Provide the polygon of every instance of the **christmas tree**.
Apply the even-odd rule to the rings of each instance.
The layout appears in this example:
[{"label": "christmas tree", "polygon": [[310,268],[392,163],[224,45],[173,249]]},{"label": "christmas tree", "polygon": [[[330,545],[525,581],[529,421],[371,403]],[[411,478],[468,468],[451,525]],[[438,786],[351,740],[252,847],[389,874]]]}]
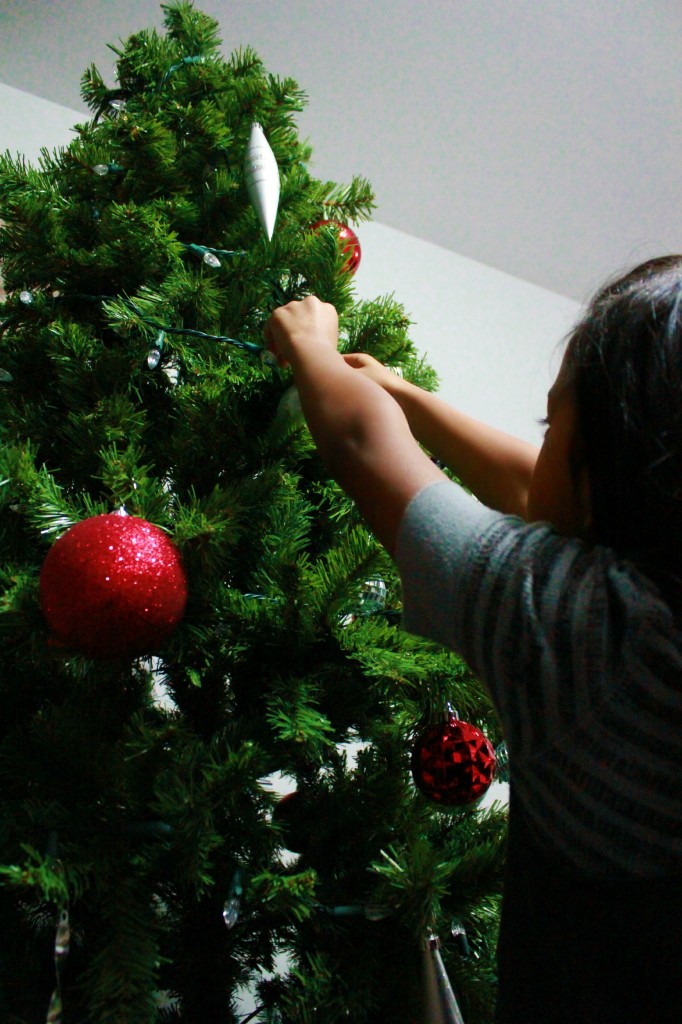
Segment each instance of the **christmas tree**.
[{"label": "christmas tree", "polygon": [[93,114],[64,149],[43,153],[37,167],[8,152],[0,161],[0,258],[6,296],[0,307],[0,798],[0,1018],[3,1022],[83,1024],[386,1021],[456,1020],[456,1010],[424,1010],[425,985],[435,983],[435,939],[466,1024],[490,1021],[495,992],[494,955],[505,822],[501,809],[477,810],[473,797],[484,787],[459,775],[434,783],[431,729],[449,707],[498,745],[497,720],[475,679],[453,654],[400,630],[400,588],[393,565],[318,459],[287,376],[263,352],[262,327],[275,306],[313,292],[338,307],[343,349],[368,351],[424,387],[436,387],[435,374],[413,348],[406,312],[391,296],[358,302],[353,287],[360,247],[348,226],[371,216],[373,192],[361,177],[344,186],[314,179],[294,120],[305,99],[295,82],[270,76],[250,48],[223,56],[216,23],[186,2],[164,6],[165,32],[141,31],[116,47],[117,86],[108,87],[94,65],[82,77],[82,93]]}]

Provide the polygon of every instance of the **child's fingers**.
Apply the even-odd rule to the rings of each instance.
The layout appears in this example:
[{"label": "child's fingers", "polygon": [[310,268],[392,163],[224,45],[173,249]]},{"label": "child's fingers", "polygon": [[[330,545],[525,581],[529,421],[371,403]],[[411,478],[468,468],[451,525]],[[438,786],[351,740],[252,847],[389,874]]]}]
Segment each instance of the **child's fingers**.
[{"label": "child's fingers", "polygon": [[269,348],[277,358],[280,366],[288,366],[295,351],[303,345],[318,344],[332,345],[336,350],[338,339],[338,314],[331,304],[325,303],[313,296],[308,296],[303,300],[295,300],[274,310],[264,328],[264,337]]},{"label": "child's fingers", "polygon": [[387,389],[394,383],[395,376],[391,370],[386,367],[371,355],[361,352],[359,353],[348,353],[343,355],[344,360],[349,366],[362,372],[366,376]]},{"label": "child's fingers", "polygon": [[280,367],[285,368],[290,364],[280,350],[277,340],[277,332],[272,316],[264,326],[263,333],[264,338],[267,349],[275,356]]}]

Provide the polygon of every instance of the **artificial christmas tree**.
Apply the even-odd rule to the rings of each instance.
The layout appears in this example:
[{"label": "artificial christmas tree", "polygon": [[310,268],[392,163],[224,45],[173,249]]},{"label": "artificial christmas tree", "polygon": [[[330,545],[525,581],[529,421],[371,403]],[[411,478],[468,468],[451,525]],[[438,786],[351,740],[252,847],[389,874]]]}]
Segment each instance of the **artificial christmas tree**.
[{"label": "artificial christmas tree", "polygon": [[[442,810],[417,793],[410,775],[410,751],[425,722],[448,703],[499,743],[495,718],[477,683],[454,655],[400,631],[400,589],[392,564],[322,467],[300,416],[291,414],[290,377],[264,357],[261,329],[275,305],[313,292],[339,309],[344,349],[368,351],[426,387],[435,376],[413,350],[405,313],[393,299],[355,300],[353,265],[337,225],[367,219],[374,201],[362,178],[344,187],[313,179],[293,120],[304,99],[295,83],[270,77],[250,49],[222,57],[216,23],[186,3],[164,6],[166,33],[140,32],[116,49],[118,84],[109,89],[93,66],[83,76],[83,94],[94,114],[69,145],[32,167],[8,153],[0,163],[0,258],[7,296],[0,309],[0,797],[0,1019],[17,1024],[61,1020],[66,1024],[226,1024],[247,1019],[281,1024],[423,1020],[423,943],[447,934],[453,917],[468,932],[469,958],[444,940],[440,949],[467,1024],[490,1021],[504,817],[500,811]],[[165,533],[182,573],[154,582],[153,600],[183,596],[178,614],[130,648],[127,628],[112,652],[113,617],[104,647],[82,645],[92,609],[86,599],[83,628],[52,641],[39,590],[42,567],[70,527],[121,511]],[[296,854],[286,852],[290,822],[278,809],[277,776],[298,792]],[[85,546],[63,599],[76,601],[92,566],[106,559]],[[258,145],[268,144],[266,193],[258,191],[253,125]],[[139,585],[126,562],[125,594]],[[240,998],[249,989],[257,1008],[246,1011]]]}]

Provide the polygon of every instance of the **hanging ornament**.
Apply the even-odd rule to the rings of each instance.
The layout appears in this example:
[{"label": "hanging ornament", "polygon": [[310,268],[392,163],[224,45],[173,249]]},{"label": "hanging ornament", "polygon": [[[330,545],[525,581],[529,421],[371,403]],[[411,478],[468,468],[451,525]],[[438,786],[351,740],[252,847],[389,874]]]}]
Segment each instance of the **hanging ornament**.
[{"label": "hanging ornament", "polygon": [[502,782],[510,782],[509,761],[509,755],[506,743],[504,740],[495,748],[496,762],[496,780]]},{"label": "hanging ornament", "polygon": [[320,831],[320,821],[324,819],[326,812],[323,800],[307,791],[294,790],[281,798],[273,810],[273,822],[280,826],[282,833],[282,841],[284,848],[294,853],[306,855],[310,852]]},{"label": "hanging ornament", "polygon": [[453,918],[451,925],[451,933],[459,948],[460,955],[464,958],[468,958],[470,951],[468,940],[464,926],[457,918]]},{"label": "hanging ornament", "polygon": [[424,964],[425,986],[424,1024],[465,1024],[440,953],[440,941],[438,937],[432,934],[424,941]]},{"label": "hanging ornament", "polygon": [[281,425],[292,427],[301,426],[305,420],[298,390],[295,385],[291,385],[283,394],[278,404],[276,416]]},{"label": "hanging ornament", "polygon": [[285,848],[295,853],[302,853],[308,846],[307,838],[312,816],[304,798],[299,791],[295,790],[281,797],[273,811],[273,822],[281,827],[283,835],[283,843]]},{"label": "hanging ornament", "polygon": [[342,248],[344,253],[349,253],[348,258],[343,268],[353,275],[357,270],[361,259],[361,247],[356,233],[347,225],[341,222],[333,220],[320,220],[312,225],[311,228],[314,232],[321,227],[326,226],[331,226],[336,228],[339,239],[343,244]]},{"label": "hanging ornament", "polygon": [[249,197],[268,240],[272,238],[278,209],[280,190],[280,178],[276,158],[259,123],[252,124],[244,160],[244,173]]},{"label": "hanging ornament", "polygon": [[183,616],[187,597],[187,582],[178,550],[162,530],[141,518],[113,513],[88,518],[67,530],[49,551],[40,573],[40,602],[51,631],[52,644],[95,658],[127,658],[152,652],[169,636]]},{"label": "hanging ornament", "polygon": [[278,362],[276,356],[271,352],[264,348],[261,352],[259,357],[262,364],[270,368],[274,368],[278,366]]},{"label": "hanging ornament", "polygon": [[363,585],[360,596],[361,610],[363,614],[367,615],[375,613],[384,609],[386,605],[387,595],[387,587],[384,581],[379,578],[366,580]]},{"label": "hanging ornament", "polygon": [[385,612],[387,597],[387,587],[384,581],[378,578],[374,578],[365,581],[361,588],[359,595],[359,603],[357,609],[339,616],[340,625],[347,626],[360,619]]},{"label": "hanging ornament", "polygon": [[411,769],[415,784],[430,799],[443,806],[459,806],[475,802],[487,791],[495,776],[496,759],[493,746],[478,728],[461,720],[449,709],[445,721],[431,725],[420,736],[412,752]]}]

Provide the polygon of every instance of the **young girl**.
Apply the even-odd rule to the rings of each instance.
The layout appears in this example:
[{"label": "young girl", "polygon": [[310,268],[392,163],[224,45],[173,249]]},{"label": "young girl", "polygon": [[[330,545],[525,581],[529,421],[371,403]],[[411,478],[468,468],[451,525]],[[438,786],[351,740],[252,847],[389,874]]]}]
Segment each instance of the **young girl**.
[{"label": "young girl", "polygon": [[[306,418],[322,457],[397,562],[404,590],[404,627],[450,646],[464,657],[492,695],[510,754],[510,824],[500,940],[498,1022],[532,1024],[658,1024],[682,1021],[682,581],[682,256],[647,262],[600,291],[573,332],[547,404],[547,431],[540,450],[472,420],[399,377],[365,354],[339,355],[337,313],[313,297],[276,310],[265,329],[266,341],[282,365],[291,365]],[[479,501],[448,480],[422,448],[450,467]]]}]

